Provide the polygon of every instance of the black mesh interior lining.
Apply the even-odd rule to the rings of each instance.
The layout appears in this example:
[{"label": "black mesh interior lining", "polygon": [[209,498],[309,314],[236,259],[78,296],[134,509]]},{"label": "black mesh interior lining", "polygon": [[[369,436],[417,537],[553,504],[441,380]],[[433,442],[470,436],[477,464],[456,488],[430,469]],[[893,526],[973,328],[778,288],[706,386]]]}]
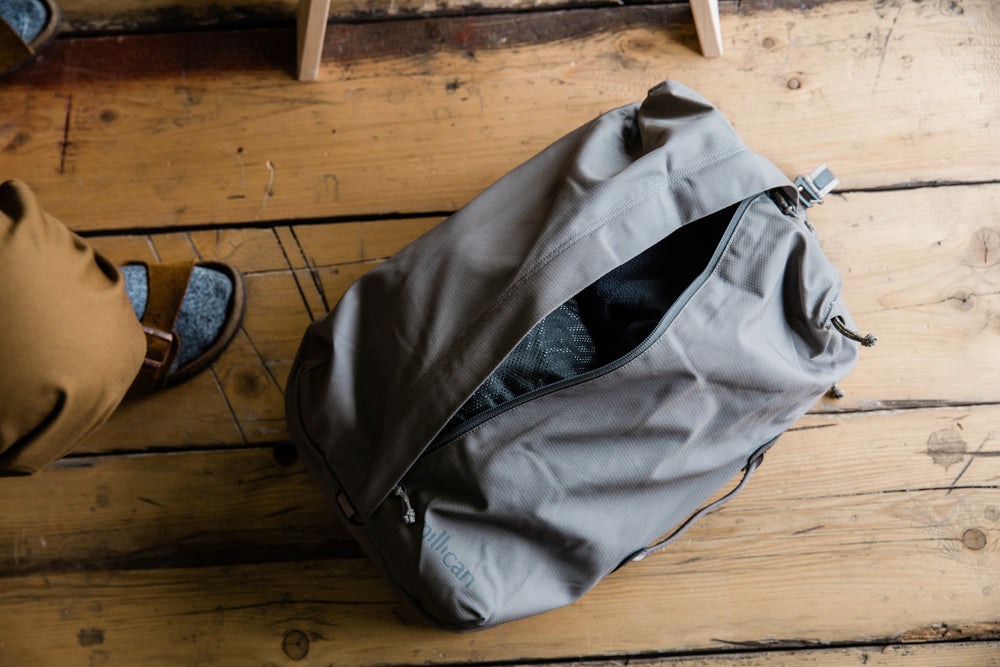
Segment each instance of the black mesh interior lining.
[{"label": "black mesh interior lining", "polygon": [[639,255],[608,273],[552,312],[535,326],[459,410],[441,433],[447,433],[484,412],[537,389],[596,369],[628,354],[643,342],[682,293],[706,268],[737,209],[736,205],[683,226]]}]

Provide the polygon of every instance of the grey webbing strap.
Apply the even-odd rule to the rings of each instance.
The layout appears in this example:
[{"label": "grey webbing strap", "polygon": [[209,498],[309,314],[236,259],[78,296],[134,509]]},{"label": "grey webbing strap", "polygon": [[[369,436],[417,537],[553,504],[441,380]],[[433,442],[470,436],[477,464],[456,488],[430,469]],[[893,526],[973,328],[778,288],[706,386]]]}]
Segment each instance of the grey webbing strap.
[{"label": "grey webbing strap", "polygon": [[659,542],[641,550],[629,560],[633,562],[639,561],[651,554],[664,548],[681,536],[697,519],[719,508],[733,498],[745,488],[753,473],[759,466],[763,459],[763,451],[750,461],[739,484],[735,488],[720,499],[709,504],[696,511],[671,534]]}]

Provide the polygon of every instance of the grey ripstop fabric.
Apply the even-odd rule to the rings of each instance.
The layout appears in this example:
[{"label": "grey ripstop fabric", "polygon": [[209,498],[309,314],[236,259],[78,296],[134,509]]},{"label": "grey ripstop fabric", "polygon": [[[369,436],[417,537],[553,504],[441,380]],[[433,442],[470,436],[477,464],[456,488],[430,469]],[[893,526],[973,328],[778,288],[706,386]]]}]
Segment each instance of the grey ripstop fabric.
[{"label": "grey ripstop fabric", "polygon": [[353,284],[333,311],[308,327],[290,375],[286,396],[288,426],[311,472],[337,506],[349,530],[409,604],[430,622],[453,631],[481,629],[571,603],[636,553],[680,524],[787,428],[856,363],[858,346],[833,330],[833,316],[854,325],[840,297],[841,280],[801,213],[784,214],[768,194],[778,189],[787,201],[797,202],[797,190],[772,163],[747,148],[715,106],[689,88],[669,80],[652,89],[644,102],[615,109],[570,133],[506,175],[454,215]]}]

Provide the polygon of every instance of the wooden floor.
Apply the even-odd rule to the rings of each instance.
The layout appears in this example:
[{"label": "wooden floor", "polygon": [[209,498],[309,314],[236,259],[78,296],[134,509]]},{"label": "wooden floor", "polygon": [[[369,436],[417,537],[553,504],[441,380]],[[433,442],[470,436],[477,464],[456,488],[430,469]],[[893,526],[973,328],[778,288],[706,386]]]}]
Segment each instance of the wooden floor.
[{"label": "wooden floor", "polygon": [[[702,59],[687,3],[574,6],[521,0],[364,3],[336,0],[318,83],[294,82],[293,1],[218,3],[63,0],[68,30],[37,62],[0,81],[0,178],[21,178],[36,188],[44,206],[117,261],[209,257],[237,264],[247,275],[249,302],[245,325],[212,370],[169,392],[123,407],[69,457],[31,478],[0,480],[0,665],[222,665],[625,664],[720,667],[798,665],[1000,666],[1000,4],[989,0],[882,0],[721,2],[725,57]],[[821,402],[780,441],[746,492],[661,554],[621,570],[571,607],[480,633],[457,636],[420,625],[355,548],[298,461],[283,422],[282,391],[304,326],[333,306],[351,281],[442,219],[512,167],[595,114],[634,100],[663,78],[680,79],[717,103],[748,143],[793,176],[826,161],[842,179],[838,193],[811,214],[827,254],[845,275],[845,299],[862,327],[880,336],[842,386],[847,396]]]}]

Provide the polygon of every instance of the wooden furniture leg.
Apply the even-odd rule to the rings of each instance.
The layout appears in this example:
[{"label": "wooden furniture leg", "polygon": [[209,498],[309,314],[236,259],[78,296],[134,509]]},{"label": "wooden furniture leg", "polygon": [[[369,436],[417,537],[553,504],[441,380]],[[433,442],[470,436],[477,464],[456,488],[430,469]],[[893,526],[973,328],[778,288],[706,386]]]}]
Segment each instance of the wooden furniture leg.
[{"label": "wooden furniture leg", "polygon": [[719,16],[718,0],[690,0],[690,4],[694,18],[696,29],[704,57],[716,57],[721,56],[723,52],[722,39]]},{"label": "wooden furniture leg", "polygon": [[330,0],[300,0],[298,9],[297,22],[297,74],[300,81],[314,80],[317,78],[327,22],[329,14]]}]

